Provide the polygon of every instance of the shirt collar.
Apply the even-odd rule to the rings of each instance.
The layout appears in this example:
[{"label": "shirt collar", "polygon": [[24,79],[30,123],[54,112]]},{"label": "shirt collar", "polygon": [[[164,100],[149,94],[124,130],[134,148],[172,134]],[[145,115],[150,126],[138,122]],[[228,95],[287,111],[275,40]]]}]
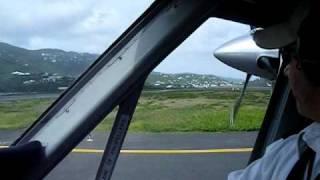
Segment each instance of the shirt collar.
[{"label": "shirt collar", "polygon": [[301,131],[304,132],[303,139],[308,145],[310,147],[316,152],[320,153],[320,123],[316,122],[314,122],[308,126],[304,129]]}]

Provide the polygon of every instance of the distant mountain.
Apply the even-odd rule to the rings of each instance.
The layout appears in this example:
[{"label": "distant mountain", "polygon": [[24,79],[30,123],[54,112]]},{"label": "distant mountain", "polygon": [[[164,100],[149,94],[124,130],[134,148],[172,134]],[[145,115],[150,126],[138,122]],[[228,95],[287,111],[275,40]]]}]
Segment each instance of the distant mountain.
[{"label": "distant mountain", "polygon": [[0,92],[8,92],[17,91],[21,92],[30,91],[56,91],[70,85],[74,79],[82,73],[98,56],[97,54],[69,52],[57,49],[48,49],[30,50],[10,45],[10,44],[0,42]]},{"label": "distant mountain", "polygon": [[[71,84],[94,60],[98,58],[97,54],[70,52],[57,49],[50,49],[30,50],[14,46],[0,42],[0,92],[51,92],[63,90]],[[145,84],[145,88],[154,89],[185,89],[199,88],[201,89],[223,87],[238,87],[242,86],[243,80],[239,79],[221,77],[213,75],[202,75],[189,73],[171,74],[156,72],[152,72],[149,76]],[[250,86],[268,87],[269,82],[261,79],[257,79],[251,82],[250,81]]]},{"label": "distant mountain", "polygon": [[248,86],[251,87],[272,87],[273,83],[272,81],[262,78],[257,78],[249,82]]},{"label": "distant mountain", "polygon": [[4,43],[0,43],[0,64],[1,62],[0,71],[0,75],[7,75],[12,73],[16,71],[24,73],[29,73],[33,74],[38,73],[42,73],[57,74],[63,76],[67,76],[76,77],[88,67],[98,56],[97,54],[82,53],[72,52],[67,52],[62,50],[54,49],[26,50],[28,49],[21,48]]},{"label": "distant mountain", "polygon": [[157,72],[152,72],[149,76],[146,82],[145,86],[150,88],[167,89],[194,88],[205,88],[226,87],[237,86],[241,85],[241,81],[235,82],[230,81],[225,78],[220,77],[213,75],[202,75],[190,73],[169,74]]},{"label": "distant mountain", "polygon": [[[229,78],[221,77],[213,75],[205,75],[189,73],[169,74],[157,72],[152,72],[147,79],[145,85],[146,88],[155,89],[191,89],[195,88],[198,89],[219,88],[223,87],[236,88],[242,88],[244,80],[233,78]],[[255,79],[249,82],[249,87],[271,87],[271,81],[260,78]]]}]

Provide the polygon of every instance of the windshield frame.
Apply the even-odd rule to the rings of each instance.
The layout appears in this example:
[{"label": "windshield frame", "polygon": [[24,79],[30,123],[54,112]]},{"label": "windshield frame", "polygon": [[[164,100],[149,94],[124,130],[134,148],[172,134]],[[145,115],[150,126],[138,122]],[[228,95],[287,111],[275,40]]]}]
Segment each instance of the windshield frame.
[{"label": "windshield frame", "polygon": [[[220,1],[200,0],[174,1],[162,0],[154,2],[148,10],[140,17],[91,65],[89,69],[78,78],[73,85],[58,98],[39,118],[13,145],[18,145],[33,141],[40,141],[45,148],[45,159],[38,164],[38,168],[31,173],[35,179],[44,177],[60,161],[91,131],[100,123],[107,114],[124,100],[129,92],[139,80],[146,76],[170,53],[204,22],[209,18],[213,11],[218,5]],[[108,94],[104,94],[100,91],[101,95],[87,87],[93,87],[108,88],[108,82],[102,85],[101,80],[105,80],[106,67],[115,68],[111,75],[113,76],[106,80],[115,81],[113,87],[109,87]],[[96,99],[86,97],[84,92],[88,94],[92,93],[97,100],[90,106],[90,110],[77,108],[82,106],[78,103],[89,102],[93,103]],[[80,119],[77,124],[72,124],[66,125],[62,123],[67,121],[64,117],[69,117],[68,121],[78,122],[76,118]],[[125,71],[121,71],[124,68],[132,68]],[[116,67],[122,65],[120,69]],[[115,80],[118,76],[122,77]],[[79,116],[78,113],[84,113]]]}]

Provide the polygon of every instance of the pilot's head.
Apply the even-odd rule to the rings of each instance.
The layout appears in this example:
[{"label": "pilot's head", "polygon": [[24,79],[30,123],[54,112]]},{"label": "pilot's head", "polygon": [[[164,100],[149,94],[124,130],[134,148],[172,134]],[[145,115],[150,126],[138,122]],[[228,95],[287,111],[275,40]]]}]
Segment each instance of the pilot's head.
[{"label": "pilot's head", "polygon": [[317,28],[318,20],[320,17],[319,10],[314,9],[319,7],[314,6],[310,8],[310,11],[306,18],[301,23],[296,41],[288,46],[294,46],[293,50],[288,47],[290,56],[290,62],[285,69],[285,73],[289,80],[289,84],[296,99],[297,108],[300,114],[311,119],[315,120],[320,121],[320,52],[319,47],[320,39],[319,28]]},{"label": "pilot's head", "polygon": [[[264,32],[263,31],[259,32],[255,38],[258,45],[265,48],[283,48],[283,57],[285,61],[289,62],[284,71],[288,78],[292,92],[295,97],[298,111],[302,115],[313,120],[320,121],[320,42],[320,32],[318,27],[320,15],[320,3],[316,1],[312,1],[312,5],[307,8],[309,10],[298,9],[294,16],[287,22],[281,25],[276,25],[275,27],[271,27]],[[267,37],[271,34],[277,34],[282,36],[274,40],[274,41]]]}]

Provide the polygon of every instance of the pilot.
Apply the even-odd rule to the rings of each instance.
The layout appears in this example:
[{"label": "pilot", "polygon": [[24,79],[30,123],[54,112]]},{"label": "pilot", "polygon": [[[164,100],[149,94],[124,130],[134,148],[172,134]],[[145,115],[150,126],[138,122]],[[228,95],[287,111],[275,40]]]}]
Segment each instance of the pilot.
[{"label": "pilot", "polygon": [[308,179],[320,179],[320,55],[319,47],[320,39],[320,32],[318,26],[320,15],[320,1],[315,0],[309,3],[304,3],[293,13],[292,17],[287,22],[280,24],[258,31],[253,35],[256,42],[260,47],[272,49],[273,48],[284,48],[283,58],[286,61],[290,60],[289,64],[285,67],[284,72],[288,78],[290,88],[295,99],[298,112],[303,116],[314,122],[298,133],[287,138],[278,140],[267,147],[264,156],[248,165],[245,169],[231,172],[228,177],[229,180],[274,180],[293,179],[297,180]]}]

